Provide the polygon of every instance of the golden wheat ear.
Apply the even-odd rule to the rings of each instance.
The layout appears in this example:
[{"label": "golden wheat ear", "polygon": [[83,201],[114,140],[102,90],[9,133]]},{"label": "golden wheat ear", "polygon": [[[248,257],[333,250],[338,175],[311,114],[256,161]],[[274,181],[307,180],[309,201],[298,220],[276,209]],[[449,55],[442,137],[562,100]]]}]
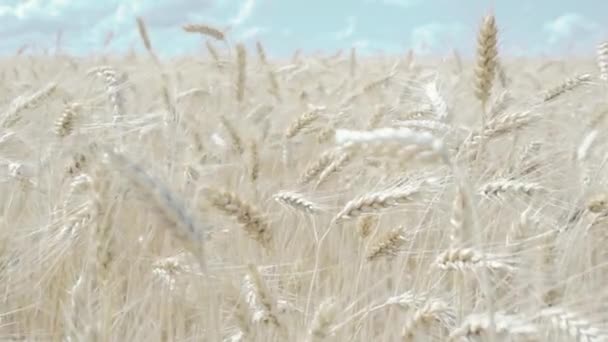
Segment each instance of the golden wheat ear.
[{"label": "golden wheat ear", "polygon": [[492,87],[496,72],[497,58],[498,53],[497,48],[497,36],[498,32],[494,15],[488,15],[483,19],[478,36],[477,47],[477,60],[475,70],[475,96],[481,103],[484,108],[490,96]]}]

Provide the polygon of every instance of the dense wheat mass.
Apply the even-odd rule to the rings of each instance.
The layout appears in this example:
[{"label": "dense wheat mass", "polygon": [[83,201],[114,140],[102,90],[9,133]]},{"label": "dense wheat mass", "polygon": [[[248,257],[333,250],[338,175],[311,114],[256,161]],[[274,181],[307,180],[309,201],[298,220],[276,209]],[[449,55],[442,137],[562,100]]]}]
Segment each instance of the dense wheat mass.
[{"label": "dense wheat mass", "polygon": [[266,53],[262,42],[250,46],[232,41],[229,33],[201,23],[184,24],[184,33],[206,42],[209,55],[160,60],[142,17],[136,20],[146,54],[121,57],[18,56],[2,59],[0,103],[0,153],[2,172],[0,207],[0,340],[38,341],[608,341],[608,252],[608,212],[606,115],[608,111],[607,43],[598,42],[597,55],[584,60],[515,59],[500,55],[500,17],[489,16],[482,19],[475,58],[465,59],[457,53],[442,61],[410,54],[369,57],[351,53],[328,56],[296,54],[292,60],[279,60]]}]

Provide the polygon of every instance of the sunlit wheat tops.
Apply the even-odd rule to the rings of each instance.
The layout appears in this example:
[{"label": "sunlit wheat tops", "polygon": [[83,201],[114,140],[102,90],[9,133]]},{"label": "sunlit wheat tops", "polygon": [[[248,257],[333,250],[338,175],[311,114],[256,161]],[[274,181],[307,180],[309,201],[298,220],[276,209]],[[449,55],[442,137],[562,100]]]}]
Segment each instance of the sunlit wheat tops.
[{"label": "sunlit wheat tops", "polygon": [[608,82],[608,42],[603,42],[597,46],[597,62],[600,73],[600,79],[601,79]]},{"label": "sunlit wheat tops", "polygon": [[497,45],[497,29],[494,15],[489,15],[484,18],[479,32],[477,46],[477,60],[475,68],[475,95],[485,108],[485,106],[490,96],[496,71]]},{"label": "sunlit wheat tops", "polygon": [[[146,7],[142,18],[128,20],[132,30],[111,32],[82,56],[70,55],[71,37],[39,45],[34,42],[0,58],[0,341],[120,341],[331,342],[335,341],[478,342],[608,342],[608,171],[608,42],[576,51],[523,57],[497,54],[499,12],[482,18],[479,32],[466,32],[477,47],[475,55],[465,56],[466,46],[442,46],[425,54],[409,51],[380,53],[357,44],[357,50],[317,51],[308,43],[292,55],[277,45],[276,29],[252,36],[241,20],[248,11],[271,13],[261,2],[249,1],[220,27],[207,26],[205,21],[221,11],[201,5],[184,14],[179,1],[164,1],[176,6]],[[190,55],[174,54],[165,49],[182,38],[194,44]],[[127,40],[137,38],[124,54],[111,39]],[[507,29],[505,39],[511,46],[518,39]],[[176,27],[170,24],[176,17],[188,18]]]}]

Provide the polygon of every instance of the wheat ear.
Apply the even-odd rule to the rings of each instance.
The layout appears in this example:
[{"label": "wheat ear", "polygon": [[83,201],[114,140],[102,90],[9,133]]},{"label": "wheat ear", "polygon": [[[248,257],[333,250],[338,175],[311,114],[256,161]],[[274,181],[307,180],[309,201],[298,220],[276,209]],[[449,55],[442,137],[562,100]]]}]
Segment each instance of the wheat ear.
[{"label": "wheat ear", "polygon": [[260,273],[257,266],[248,263],[247,268],[248,271],[243,283],[243,289],[245,293],[246,299],[250,306],[252,313],[252,319],[254,323],[261,322],[267,324],[269,323],[280,329],[281,325],[277,315],[276,302]]},{"label": "wheat ear", "polygon": [[314,162],[309,165],[300,176],[297,182],[298,185],[306,185],[322,172],[330,165],[334,159],[335,155],[335,151],[330,150],[322,153],[318,159]]},{"label": "wheat ear", "polygon": [[249,236],[260,243],[264,247],[271,248],[272,234],[269,224],[257,208],[238,197],[236,194],[222,190],[212,189],[204,189],[211,204],[226,215],[235,218]]},{"label": "wheat ear", "polygon": [[489,99],[496,70],[497,48],[497,29],[494,15],[488,15],[483,19],[479,33],[477,45],[477,62],[475,70],[475,95],[484,108]]},{"label": "wheat ear", "polygon": [[318,110],[312,110],[312,111],[305,113],[295,120],[286,130],[284,135],[286,139],[292,139],[301,132],[307,127],[309,126],[320,117]]},{"label": "wheat ear", "polygon": [[377,216],[373,215],[368,215],[360,217],[357,223],[357,231],[359,235],[362,239],[365,239],[371,235],[376,227],[378,223],[378,219]]},{"label": "wheat ear", "polygon": [[33,109],[38,107],[53,94],[57,91],[57,83],[50,83],[49,84],[32,94],[26,97],[21,96],[16,98],[11,104],[7,112],[3,116],[0,121],[3,128],[10,128],[20,121],[22,119],[21,112],[27,109]]},{"label": "wheat ear", "polygon": [[486,254],[471,248],[451,248],[439,254],[435,261],[435,265],[439,268],[445,270],[455,270],[459,271],[470,270],[474,270],[477,268],[482,267],[493,270],[501,270],[512,271],[513,267],[499,258],[491,255]]},{"label": "wheat ear", "polygon": [[265,66],[268,65],[267,56],[263,46],[261,42],[260,41],[256,41],[256,49],[260,63]]},{"label": "wheat ear", "polygon": [[480,192],[487,196],[497,196],[503,193],[521,193],[530,196],[536,193],[543,191],[544,189],[542,186],[536,183],[528,182],[524,182],[515,180],[507,179],[501,179],[499,180],[493,181],[486,184],[481,188]]},{"label": "wheat ear", "polygon": [[365,194],[348,202],[340,212],[335,216],[334,220],[338,221],[341,220],[352,219],[362,215],[365,213],[373,213],[388,209],[402,204],[411,202],[415,196],[419,194],[420,190],[420,185],[387,190]]},{"label": "wheat ear", "polygon": [[449,341],[476,339],[481,336],[485,336],[489,337],[493,335],[511,340],[524,341],[539,341],[540,337],[539,331],[537,327],[523,318],[512,314],[498,312],[490,316],[486,313],[482,314],[473,313],[466,317],[464,321],[460,326],[452,331],[449,337]]},{"label": "wheat ear", "polygon": [[312,214],[319,212],[321,210],[320,206],[313,202],[305,198],[302,194],[294,192],[288,191],[281,191],[273,195],[273,198],[278,202],[296,210]]},{"label": "wheat ear", "polygon": [[436,82],[431,82],[426,85],[424,89],[433,110],[438,121],[443,121],[443,122],[447,120],[449,115],[447,103],[439,91],[438,87]]},{"label": "wheat ear", "polygon": [[138,30],[141,39],[146,49],[156,64],[159,64],[159,61],[153,49],[145,23],[141,17],[136,18]]},{"label": "wheat ear", "polygon": [[239,133],[229,120],[224,116],[220,116],[220,120],[222,124],[228,133],[232,142],[233,147],[236,152],[240,155],[244,154],[244,149],[242,140]]},{"label": "wheat ear", "polygon": [[55,133],[58,137],[63,138],[71,134],[74,128],[75,121],[78,115],[79,110],[81,109],[81,105],[78,103],[70,103],[65,106],[62,115],[56,120],[54,130]]},{"label": "wheat ear", "polygon": [[388,232],[382,236],[375,242],[372,245],[367,251],[366,258],[368,261],[372,261],[380,259],[382,257],[391,257],[396,256],[402,246],[406,241],[404,234],[404,227],[399,227]]},{"label": "wheat ear", "polygon": [[587,74],[582,74],[569,78],[565,80],[560,84],[556,86],[545,91],[542,96],[542,102],[548,102],[553,100],[564,94],[565,94],[583,85],[588,83],[591,79],[591,75]]},{"label": "wheat ear", "polygon": [[321,341],[327,338],[331,333],[331,329],[337,317],[337,308],[335,298],[328,298],[320,303],[310,324],[308,340],[306,341],[312,342]]},{"label": "wheat ear", "polygon": [[541,317],[548,320],[555,330],[561,331],[570,336],[575,341],[579,342],[606,341],[608,338],[608,332],[602,330],[594,326],[594,324],[577,313],[568,310],[562,307],[550,307],[552,308],[543,309],[540,314]]},{"label": "wheat ear", "polygon": [[123,155],[107,150],[106,152],[113,167],[129,180],[130,184],[149,200],[151,205],[155,208],[160,216],[170,224],[164,226],[169,228],[173,234],[182,244],[187,249],[197,258],[203,270],[206,270],[206,264],[204,252],[204,234],[208,229],[197,220],[189,211],[178,197],[170,191],[168,187],[159,180],[148,174],[143,167],[130,161]]},{"label": "wheat ear", "polygon": [[448,305],[444,302],[440,300],[431,300],[415,311],[408,319],[405,323],[402,332],[403,341],[417,341],[416,337],[419,336],[421,331],[428,332],[433,326],[435,324],[439,323],[443,329],[448,328],[453,324],[454,319],[454,314]]},{"label": "wheat ear", "polygon": [[187,24],[181,27],[185,32],[192,33],[198,33],[215,39],[221,41],[225,41],[225,33],[220,30],[211,26],[203,24]]}]

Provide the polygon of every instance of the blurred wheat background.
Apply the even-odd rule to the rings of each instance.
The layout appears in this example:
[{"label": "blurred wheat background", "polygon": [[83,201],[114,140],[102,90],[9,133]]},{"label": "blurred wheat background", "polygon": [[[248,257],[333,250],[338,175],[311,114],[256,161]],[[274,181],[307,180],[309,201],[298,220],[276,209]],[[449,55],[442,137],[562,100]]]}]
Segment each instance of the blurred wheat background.
[{"label": "blurred wheat background", "polygon": [[401,53],[369,54],[354,48],[326,54],[296,51],[292,56],[274,58],[260,39],[249,45],[233,37],[231,30],[201,22],[182,23],[179,34],[204,44],[205,53],[168,58],[154,46],[159,43],[142,16],[131,20],[143,50],[123,55],[100,53],[82,57],[65,53],[28,53],[26,46],[0,62],[0,340],[53,341],[608,341],[607,263],[608,195],[606,172],[608,141],[602,134],[608,112],[608,43],[598,42],[578,57],[527,58],[501,54],[500,13],[488,13],[475,22],[474,52],[462,54],[456,45],[442,58],[423,55],[414,48]]}]

